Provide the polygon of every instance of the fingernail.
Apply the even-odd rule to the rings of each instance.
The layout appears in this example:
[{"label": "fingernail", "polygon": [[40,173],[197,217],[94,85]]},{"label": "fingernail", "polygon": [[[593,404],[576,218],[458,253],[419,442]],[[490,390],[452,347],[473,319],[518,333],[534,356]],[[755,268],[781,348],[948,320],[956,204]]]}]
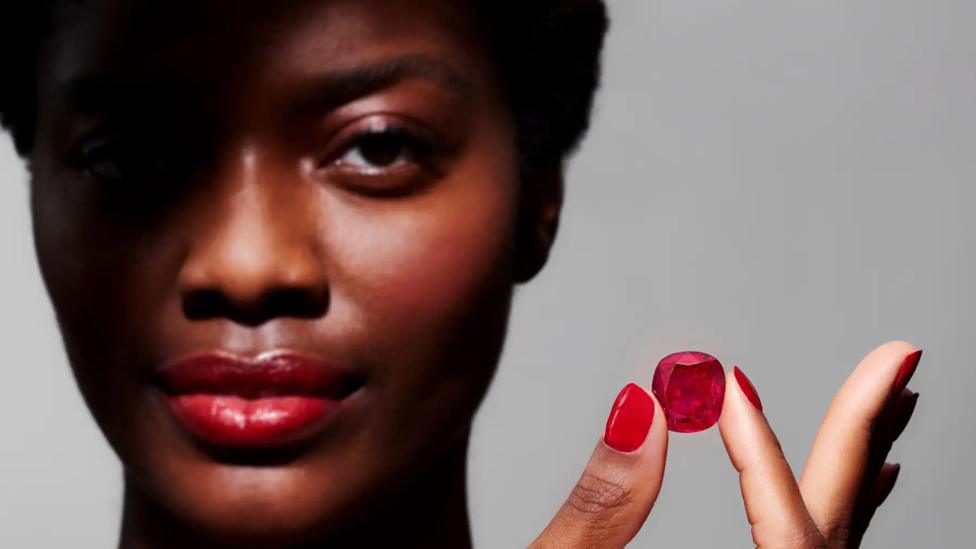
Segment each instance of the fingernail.
[{"label": "fingernail", "polygon": [[919,349],[906,356],[899,368],[899,370],[892,388],[892,394],[899,394],[907,385],[918,365],[923,351]]},{"label": "fingernail", "polygon": [[741,390],[752,405],[758,410],[762,411],[762,405],[759,397],[753,385],[746,375],[735,365],[733,372]]},{"label": "fingernail", "polygon": [[646,438],[653,420],[654,412],[654,405],[653,401],[646,391],[635,384],[631,383],[624,387],[618,395],[613,405],[607,421],[604,440],[607,445],[620,452],[632,452],[640,448]]},{"label": "fingernail", "polygon": [[902,467],[900,463],[895,463],[894,466],[894,472],[892,473],[894,478],[892,483],[897,480],[899,474]]},{"label": "fingernail", "polygon": [[892,432],[892,440],[897,439],[904,431],[912,417],[918,401],[919,393],[915,393],[899,403],[899,407],[895,414]]}]

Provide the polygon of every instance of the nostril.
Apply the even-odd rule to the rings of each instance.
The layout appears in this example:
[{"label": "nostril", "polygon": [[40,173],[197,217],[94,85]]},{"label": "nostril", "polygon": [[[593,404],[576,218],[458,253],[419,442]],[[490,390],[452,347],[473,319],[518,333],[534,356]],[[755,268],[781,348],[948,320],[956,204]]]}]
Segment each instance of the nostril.
[{"label": "nostril", "polygon": [[182,299],[182,307],[184,315],[189,319],[194,320],[200,320],[213,317],[218,316],[217,311],[228,308],[223,302],[225,300],[219,292],[212,290],[192,290],[194,291],[184,292]]},{"label": "nostril", "polygon": [[305,318],[314,318],[324,315],[327,309],[327,293],[314,291],[306,288],[287,288],[272,292],[265,301],[267,312],[271,317],[280,316],[287,316]]},{"label": "nostril", "polygon": [[219,318],[225,318],[245,325],[256,326],[278,317],[317,318],[325,315],[328,308],[328,292],[320,292],[305,288],[280,288],[270,290],[252,299],[246,300],[233,299],[227,293],[217,289],[196,289],[184,293],[182,297],[182,307],[185,317],[191,320],[203,320]]}]

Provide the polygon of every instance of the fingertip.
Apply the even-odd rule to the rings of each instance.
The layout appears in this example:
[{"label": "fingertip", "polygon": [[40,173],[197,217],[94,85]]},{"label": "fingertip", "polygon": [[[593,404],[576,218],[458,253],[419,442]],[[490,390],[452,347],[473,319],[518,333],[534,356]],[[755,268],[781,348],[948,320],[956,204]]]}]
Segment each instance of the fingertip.
[{"label": "fingertip", "polygon": [[920,354],[922,350],[909,342],[900,340],[886,342],[878,347],[871,353],[884,355],[890,358],[902,358],[914,353]]},{"label": "fingertip", "polygon": [[654,425],[666,424],[666,416],[663,407],[660,402],[651,390],[647,392],[653,404],[654,408]]},{"label": "fingertip", "polygon": [[735,414],[735,407],[734,403],[739,399],[739,390],[735,380],[734,371],[725,372],[725,393],[723,398],[722,409],[717,423],[720,431],[724,434],[725,430]]},{"label": "fingertip", "polygon": [[654,419],[651,428],[651,433],[649,436],[655,437],[658,444],[663,444],[666,451],[669,432],[667,417],[663,407],[657,398],[652,392],[648,392],[653,403],[654,407]]},{"label": "fingertip", "polygon": [[922,351],[920,349],[909,342],[904,340],[891,340],[879,346],[872,352],[889,353],[900,356],[904,356],[917,351]]},{"label": "fingertip", "polygon": [[898,479],[901,468],[901,463],[885,463],[882,468],[874,487],[873,500],[874,507],[880,506],[886,500],[893,490]]},{"label": "fingertip", "polygon": [[920,362],[923,351],[918,349],[909,353],[904,357],[899,365],[896,377],[891,386],[891,394],[894,395],[899,393],[903,390],[907,388],[908,383],[913,376]]},{"label": "fingertip", "polygon": [[873,371],[881,370],[887,373],[889,373],[908,358],[913,356],[920,357],[922,350],[905,341],[897,340],[885,343],[875,348],[864,357],[855,369],[855,373],[866,370]]},{"label": "fingertip", "polygon": [[736,470],[741,472],[752,458],[754,454],[747,449],[757,447],[757,442],[768,438],[765,433],[770,429],[762,420],[763,416],[748,400],[742,389],[736,376],[735,369],[726,373],[726,391],[721,414],[718,423],[719,430],[725,447],[732,463]]},{"label": "fingertip", "polygon": [[604,435],[604,442],[609,448],[622,453],[631,453],[639,451],[645,444],[649,434],[654,425],[656,412],[653,397],[643,388],[633,383],[629,383],[620,391],[613,404],[607,419]]},{"label": "fingertip", "polygon": [[582,474],[565,502],[550,523],[530,547],[623,547],[633,538],[651,511],[659,493],[663,480],[667,441],[667,425],[661,406],[652,393],[631,382],[620,391],[611,408],[604,436],[598,441]]},{"label": "fingertip", "polygon": [[887,462],[883,464],[879,473],[879,477],[885,478],[893,482],[896,477],[900,471],[901,467],[901,463],[893,463]]},{"label": "fingertip", "polygon": [[[740,422],[752,411],[762,411],[761,403],[754,387],[750,381],[738,366],[734,366],[732,370],[726,373],[725,393],[722,411],[718,422],[720,430],[732,428],[734,423]],[[748,391],[754,392],[755,403],[749,396]]]},{"label": "fingertip", "polygon": [[751,381],[746,375],[738,366],[734,366],[733,371],[733,376],[742,394],[754,408],[761,412],[763,411],[763,407],[757,391]]},{"label": "fingertip", "polygon": [[917,405],[919,393],[914,393],[905,389],[906,395],[903,394],[897,405],[891,429],[891,441],[897,440],[905,430],[913,415]]},{"label": "fingertip", "polygon": [[901,393],[914,373],[923,351],[904,341],[891,341],[878,347],[865,356],[847,379],[836,395],[829,415],[871,418],[880,413],[885,404]]}]

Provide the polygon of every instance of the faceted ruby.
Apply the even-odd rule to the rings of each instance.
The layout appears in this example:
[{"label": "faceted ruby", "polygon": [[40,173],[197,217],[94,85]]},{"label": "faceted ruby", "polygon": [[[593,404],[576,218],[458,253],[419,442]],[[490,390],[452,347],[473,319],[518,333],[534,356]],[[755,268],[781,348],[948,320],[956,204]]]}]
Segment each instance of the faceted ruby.
[{"label": "faceted ruby", "polygon": [[715,357],[705,353],[689,351],[670,354],[663,358],[658,365],[653,376],[652,391],[664,409],[670,430],[678,432],[697,432],[711,427],[719,418],[724,400],[725,386],[725,377],[723,367]]}]

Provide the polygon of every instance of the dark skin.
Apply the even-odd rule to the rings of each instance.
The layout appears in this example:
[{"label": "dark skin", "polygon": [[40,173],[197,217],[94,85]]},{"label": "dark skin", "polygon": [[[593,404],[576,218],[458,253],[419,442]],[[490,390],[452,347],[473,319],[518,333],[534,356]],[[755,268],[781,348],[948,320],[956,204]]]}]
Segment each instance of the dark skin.
[{"label": "dark skin", "polygon": [[[471,420],[494,374],[503,341],[513,289],[542,268],[556,232],[562,193],[561,159],[520,167],[514,114],[470,6],[449,0],[344,0],[143,2],[96,0],[63,5],[38,59],[36,137],[29,159],[36,252],[77,382],[91,411],[125,468],[125,499],[120,544],[123,549],[274,547],[465,547],[471,544],[465,493],[465,463]],[[719,428],[740,482],[754,543],[763,547],[855,547],[897,478],[899,468],[884,459],[911,417],[918,395],[906,388],[921,354],[907,342],[891,342],[870,353],[836,394],[798,483],[749,383],[728,372]],[[356,381],[326,426],[307,440],[264,447],[215,447],[195,438],[174,419],[155,380],[158,367],[188,353],[219,350],[250,357],[269,350],[286,350],[326,357]],[[663,482],[669,432],[661,404],[636,385],[627,389],[574,490],[532,548],[620,549],[632,539],[651,511]],[[639,444],[627,450],[613,444],[613,422],[630,435],[643,420]]]},{"label": "dark skin", "polygon": [[[37,140],[29,160],[33,179],[31,198],[37,255],[78,384],[99,425],[125,466],[126,489],[121,547],[469,546],[464,468],[470,421],[491,380],[504,337],[512,289],[541,268],[555,233],[561,190],[558,168],[527,182],[519,178],[513,116],[470,13],[459,3],[440,1],[189,2],[150,6],[105,0],[65,9],[43,51],[38,72]],[[224,451],[197,443],[173,421],[152,381],[154,368],[173,357],[200,350],[224,350],[245,354],[283,348],[327,356],[354,372],[361,384],[314,442],[274,451]]]}]

